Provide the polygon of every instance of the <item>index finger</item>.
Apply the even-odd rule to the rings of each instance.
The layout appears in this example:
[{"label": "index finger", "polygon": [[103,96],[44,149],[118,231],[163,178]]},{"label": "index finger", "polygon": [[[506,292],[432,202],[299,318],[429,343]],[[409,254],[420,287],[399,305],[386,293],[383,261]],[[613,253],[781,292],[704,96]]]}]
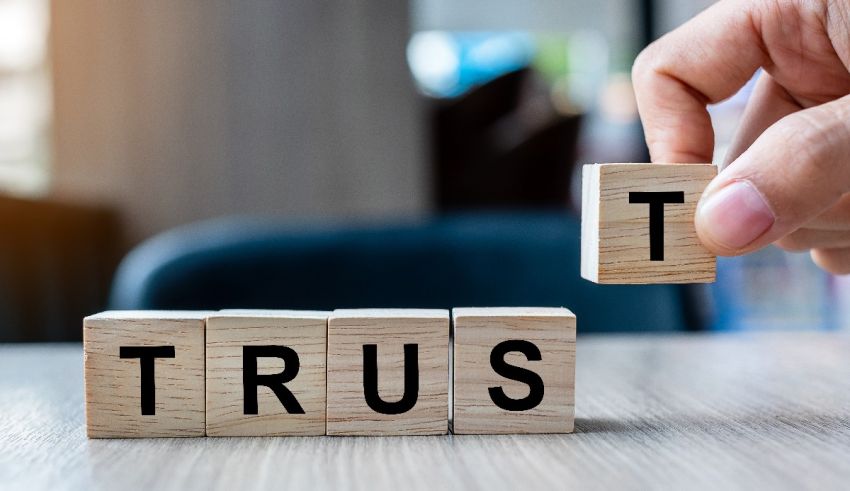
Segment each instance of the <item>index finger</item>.
[{"label": "index finger", "polygon": [[750,79],[757,69],[769,61],[757,28],[757,13],[753,2],[723,0],[647,47],[636,59],[632,75],[638,107],[653,162],[711,162],[714,145],[714,135],[706,105],[729,98]]}]

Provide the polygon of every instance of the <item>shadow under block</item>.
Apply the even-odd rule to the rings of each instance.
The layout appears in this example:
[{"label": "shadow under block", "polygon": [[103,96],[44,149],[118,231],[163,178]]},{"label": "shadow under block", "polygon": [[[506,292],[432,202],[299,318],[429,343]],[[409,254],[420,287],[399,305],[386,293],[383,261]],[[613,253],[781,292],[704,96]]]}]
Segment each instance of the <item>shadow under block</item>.
[{"label": "shadow under block", "polygon": [[327,320],[330,312],[298,311],[258,311],[240,310],[217,313],[208,318],[206,332],[206,432],[208,436],[249,436],[324,435],[326,415],[326,362]]},{"label": "shadow under block", "polygon": [[703,246],[697,237],[694,221],[696,206],[704,189],[717,174],[717,168],[710,164],[595,164],[583,166],[581,257],[581,274],[585,279],[604,284],[701,283],[716,281],[716,257]]},{"label": "shadow under block", "polygon": [[327,435],[431,435],[446,434],[448,429],[448,388],[449,314],[447,310],[390,309],[335,310],[328,322],[327,413]]},{"label": "shadow under block", "polygon": [[502,434],[569,433],[574,430],[574,391],[576,318],[569,310],[562,308],[456,308],[452,311],[454,331],[453,354],[453,412],[452,433],[457,434]]},{"label": "shadow under block", "polygon": [[153,311],[111,311],[84,318],[83,336],[87,434],[91,438],[172,437],[200,437],[205,435],[204,381],[204,341],[205,319],[209,312]]}]

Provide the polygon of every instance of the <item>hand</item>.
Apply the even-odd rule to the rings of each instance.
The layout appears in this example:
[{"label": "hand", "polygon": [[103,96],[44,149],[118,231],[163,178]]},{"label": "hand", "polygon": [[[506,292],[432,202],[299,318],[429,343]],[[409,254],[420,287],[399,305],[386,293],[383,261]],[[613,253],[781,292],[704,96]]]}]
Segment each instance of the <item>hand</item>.
[{"label": "hand", "polygon": [[633,83],[653,162],[711,162],[714,143],[713,132],[706,106],[730,97],[762,67],[764,71],[757,83],[727,158],[728,164],[706,190],[697,208],[696,227],[703,244],[718,255],[740,255],[774,243],[787,250],[810,250],[814,261],[825,270],[839,274],[850,273],[850,76],[850,0],[722,0],[687,23],[653,43],[638,56],[633,69]]}]

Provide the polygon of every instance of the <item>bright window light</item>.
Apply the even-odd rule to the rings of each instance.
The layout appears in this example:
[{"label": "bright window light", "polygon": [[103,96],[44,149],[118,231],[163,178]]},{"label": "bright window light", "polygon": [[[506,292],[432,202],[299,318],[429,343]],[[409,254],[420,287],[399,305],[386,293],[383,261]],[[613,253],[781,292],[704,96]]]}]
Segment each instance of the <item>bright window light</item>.
[{"label": "bright window light", "polygon": [[408,45],[407,52],[408,63],[417,82],[424,91],[432,95],[439,95],[451,93],[459,82],[460,72],[460,63],[459,50],[457,45],[448,33],[433,31],[415,33]]},{"label": "bright window light", "polygon": [[0,192],[31,196],[46,193],[48,181],[49,133],[52,111],[47,63],[48,15],[49,0],[0,0]]},{"label": "bright window light", "polygon": [[439,97],[451,97],[459,95],[473,87],[493,79],[503,74],[529,65],[534,57],[535,49],[533,38],[528,33],[518,32],[470,32],[424,31],[414,34],[408,45],[407,56],[412,74],[420,89],[426,94]]},{"label": "bright window light", "polygon": [[0,0],[0,72],[25,70],[35,68],[43,62],[46,50],[48,18],[47,11],[47,2],[40,0]]}]

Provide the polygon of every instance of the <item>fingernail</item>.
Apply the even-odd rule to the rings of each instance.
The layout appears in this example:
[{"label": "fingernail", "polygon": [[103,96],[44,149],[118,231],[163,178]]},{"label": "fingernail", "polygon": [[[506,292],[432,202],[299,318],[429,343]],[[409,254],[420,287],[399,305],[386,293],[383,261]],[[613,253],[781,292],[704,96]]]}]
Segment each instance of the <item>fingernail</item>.
[{"label": "fingernail", "polygon": [[775,216],[759,191],[748,181],[739,180],[731,183],[709,196],[698,205],[697,216],[701,233],[716,244],[729,249],[740,249],[748,245],[757,239],[769,229],[775,223]]}]

